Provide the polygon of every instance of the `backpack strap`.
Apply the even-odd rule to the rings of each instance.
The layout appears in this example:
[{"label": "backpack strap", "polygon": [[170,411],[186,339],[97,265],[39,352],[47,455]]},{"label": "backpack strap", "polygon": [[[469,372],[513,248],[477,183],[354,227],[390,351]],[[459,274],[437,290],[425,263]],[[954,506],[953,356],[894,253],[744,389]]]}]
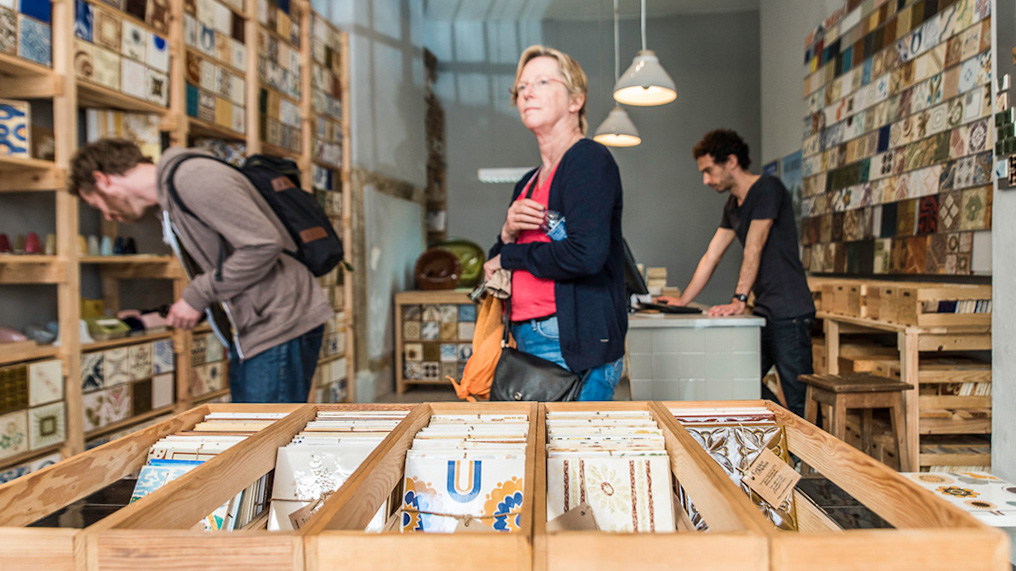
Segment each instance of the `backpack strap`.
[{"label": "backpack strap", "polygon": [[223,282],[222,273],[222,268],[226,255],[226,248],[229,244],[222,235],[213,229],[200,217],[193,212],[182,200],[175,186],[175,177],[177,169],[186,161],[193,158],[204,158],[213,160],[234,168],[237,168],[216,158],[202,154],[187,154],[173,164],[167,176],[167,191],[170,198],[184,213],[195,219],[218,236],[219,244],[219,249],[216,270],[214,276],[216,281]]}]

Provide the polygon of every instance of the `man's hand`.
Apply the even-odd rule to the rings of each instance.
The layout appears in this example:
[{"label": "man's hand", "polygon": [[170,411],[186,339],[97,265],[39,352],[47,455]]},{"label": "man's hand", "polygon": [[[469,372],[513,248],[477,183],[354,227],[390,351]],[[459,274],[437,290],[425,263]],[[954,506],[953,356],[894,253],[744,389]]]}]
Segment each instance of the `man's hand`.
[{"label": "man's hand", "polygon": [[712,316],[720,316],[739,315],[745,313],[746,304],[738,300],[733,300],[731,303],[723,305],[717,305],[712,307],[708,310],[707,315]]},{"label": "man's hand", "polygon": [[188,304],[185,300],[181,298],[172,305],[166,318],[169,325],[175,328],[185,330],[189,330],[194,328],[202,317],[202,312],[198,311]]},{"label": "man's hand", "polygon": [[656,304],[657,303],[668,305],[679,306],[686,306],[687,302],[683,301],[679,298],[675,298],[670,296],[660,296],[655,299]]},{"label": "man's hand", "polygon": [[500,261],[500,253],[486,262],[483,267],[484,271],[485,281],[490,279],[494,272],[502,268]]},{"label": "man's hand", "polygon": [[545,210],[543,204],[531,199],[523,199],[513,202],[509,208],[501,234],[502,243],[514,243],[522,230],[539,230],[545,218]]}]

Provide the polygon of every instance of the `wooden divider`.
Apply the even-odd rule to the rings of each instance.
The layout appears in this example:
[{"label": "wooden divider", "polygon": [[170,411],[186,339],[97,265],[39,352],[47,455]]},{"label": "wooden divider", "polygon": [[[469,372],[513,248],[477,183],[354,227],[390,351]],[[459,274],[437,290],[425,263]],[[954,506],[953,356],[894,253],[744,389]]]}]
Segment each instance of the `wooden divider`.
[{"label": "wooden divider", "polygon": [[[764,519],[716,464],[658,403],[641,402],[609,403],[547,403],[541,406],[541,430],[538,454],[536,459],[537,497],[533,512],[535,520],[535,537],[534,570],[584,569],[668,569],[751,570],[762,571],[768,568],[767,542],[763,533]],[[682,531],[670,533],[618,533],[583,531],[547,532],[546,479],[546,451],[545,416],[547,411],[600,411],[605,410],[648,410],[663,430],[673,476],[686,490],[710,527],[710,532]]]},{"label": "wooden divider", "polygon": [[708,402],[667,402],[658,404],[667,409],[683,408],[763,406],[774,412],[777,422],[785,428],[788,450],[884,519],[897,529],[843,530],[810,502],[797,502],[799,532],[782,531],[769,524],[764,530],[769,542],[771,569],[780,571],[880,569],[966,570],[1008,571],[1009,544],[1006,536],[1000,531],[983,524],[964,511],[936,497],[891,469],[777,405],[767,401],[712,401]]},{"label": "wooden divider", "polygon": [[368,459],[340,491],[329,500],[327,517],[316,518],[306,526],[306,570],[311,571],[330,569],[390,569],[439,570],[477,568],[486,571],[531,569],[533,557],[533,515],[531,509],[524,509],[519,532],[515,533],[460,532],[452,534],[417,533],[404,534],[399,531],[368,533],[363,531],[375,513],[403,482],[406,454],[417,432],[428,424],[432,414],[528,414],[530,422],[527,450],[527,467],[523,506],[534,506],[534,492],[540,492],[533,460],[539,456],[537,430],[538,408],[536,403],[430,403],[417,408]]}]

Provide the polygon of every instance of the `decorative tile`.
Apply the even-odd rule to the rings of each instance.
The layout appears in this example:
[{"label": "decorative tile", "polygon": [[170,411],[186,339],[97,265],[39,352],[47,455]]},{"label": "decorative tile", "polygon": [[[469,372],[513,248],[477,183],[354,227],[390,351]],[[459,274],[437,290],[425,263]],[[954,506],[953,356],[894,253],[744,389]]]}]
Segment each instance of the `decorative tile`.
[{"label": "decorative tile", "polygon": [[419,343],[405,343],[403,346],[404,357],[406,361],[423,361],[423,345]]},{"label": "decorative tile", "polygon": [[907,251],[907,238],[896,238],[891,241],[890,264],[890,273],[895,274],[900,274],[905,273],[906,269]]},{"label": "decorative tile", "polygon": [[26,408],[29,404],[29,391],[30,385],[28,372],[26,366],[14,366],[0,369],[0,414]]},{"label": "decorative tile", "polygon": [[29,391],[29,406],[35,406],[63,399],[64,391],[64,383],[61,360],[50,360],[41,362],[31,363],[28,367]]},{"label": "decorative tile", "polygon": [[83,0],[75,0],[75,11],[74,34],[75,37],[89,42],[93,41],[93,14],[91,4]]},{"label": "decorative tile", "polygon": [[8,458],[29,450],[29,436],[27,411],[22,410],[6,415],[0,416],[0,459]]},{"label": "decorative tile", "polygon": [[133,59],[139,62],[145,62],[147,57],[147,32],[140,26],[127,19],[122,20],[121,49],[121,53],[124,57]]},{"label": "decorative tile", "polygon": [[246,119],[245,114],[245,109],[239,105],[233,105],[232,112],[232,121],[230,127],[233,130],[241,133],[245,133],[245,123]]},{"label": "decorative tile", "polygon": [[93,49],[93,44],[80,40],[75,40],[74,69],[77,78],[88,80],[92,80],[94,72]]},{"label": "decorative tile", "polygon": [[169,48],[167,40],[163,37],[155,34],[148,34],[148,45],[146,50],[147,58],[147,64],[155,70],[164,73],[168,73],[170,64]]},{"label": "decorative tile", "polygon": [[169,34],[169,24],[171,19],[170,12],[170,8],[168,0],[148,0],[147,5],[147,13],[146,22],[161,34]]},{"label": "decorative tile", "polygon": [[119,54],[95,45],[93,48],[93,60],[94,68],[92,80],[96,83],[115,90],[119,91],[121,82],[121,66]]},{"label": "decorative tile", "polygon": [[458,340],[470,340],[473,338],[475,330],[475,322],[458,322]]},{"label": "decorative tile", "polygon": [[30,409],[28,413],[29,433],[29,446],[32,451],[62,443],[66,437],[66,425],[65,406],[63,402],[58,402]]},{"label": "decorative tile", "polygon": [[102,405],[101,414],[105,424],[110,424],[124,420],[131,416],[131,407],[130,384],[122,384],[110,388],[105,391],[105,398]]},{"label": "decorative tile", "polygon": [[118,54],[121,47],[121,40],[122,26],[120,16],[113,12],[96,7],[93,11],[94,17],[94,24],[93,35],[95,43],[111,50],[115,50]]},{"label": "decorative tile", "polygon": [[172,372],[175,368],[175,357],[172,340],[168,339],[154,341],[152,344],[153,352],[153,374],[158,375],[165,373]]},{"label": "decorative tile", "polygon": [[143,22],[146,21],[147,4],[148,4],[146,0],[123,0],[123,11],[132,16],[138,20]]},{"label": "decorative tile", "polygon": [[135,416],[147,413],[152,410],[152,394],[153,382],[151,378],[138,381],[133,383],[131,390],[132,412]]},{"label": "decorative tile", "polygon": [[441,321],[441,312],[439,306],[435,304],[427,304],[422,306],[422,321]]},{"label": "decorative tile", "polygon": [[441,362],[441,366],[440,377],[443,380],[447,380],[448,376],[454,379],[458,379],[457,375],[458,373],[458,366],[457,361],[449,361],[445,362]]},{"label": "decorative tile", "polygon": [[873,274],[888,274],[890,269],[891,249],[891,239],[877,239],[875,243],[873,270]]},{"label": "decorative tile", "polygon": [[207,381],[207,369],[203,364],[201,366],[192,367],[190,377],[190,394],[195,397],[206,394],[210,392]]},{"label": "decorative tile", "polygon": [[984,119],[973,123],[969,126],[969,153],[979,153],[983,151],[987,148],[988,136],[988,120]]},{"label": "decorative tile", "polygon": [[227,382],[226,375],[224,372],[224,367],[222,362],[216,362],[205,365],[206,369],[206,376],[205,374],[206,385],[211,392],[219,391],[225,388]]},{"label": "decorative tile", "polygon": [[948,239],[946,234],[933,234],[928,237],[928,244],[926,254],[926,260],[925,273],[932,274],[940,274],[945,272],[947,249],[946,245]]},{"label": "decorative tile", "polygon": [[151,69],[147,69],[145,77],[146,79],[146,87],[145,98],[154,103],[164,106],[168,106],[169,97],[168,86],[169,80],[167,75]]},{"label": "decorative tile", "polygon": [[108,387],[130,381],[130,358],[128,348],[118,348],[108,350],[103,352],[103,366],[104,386]]},{"label": "decorative tile", "polygon": [[910,274],[919,274],[924,272],[926,268],[926,252],[928,241],[927,236],[919,236],[906,239],[906,252],[905,273]]},{"label": "decorative tile", "polygon": [[988,216],[988,196],[991,191],[991,187],[981,187],[964,190],[962,193],[962,213],[960,217],[959,230],[981,230],[987,228]]},{"label": "decorative tile", "polygon": [[129,358],[130,380],[136,380],[150,378],[153,373],[152,365],[153,357],[152,343],[143,344],[132,346],[128,348]]},{"label": "decorative tile", "polygon": [[204,121],[211,123],[215,122],[215,96],[203,91],[198,92],[198,118]]},{"label": "decorative tile", "polygon": [[458,331],[457,322],[450,322],[448,323],[440,323],[440,332],[439,336],[441,341],[454,341],[458,340]]},{"label": "decorative tile", "polygon": [[436,381],[440,379],[440,362],[426,361],[422,363],[422,375],[421,379],[427,381]]},{"label": "decorative tile", "polygon": [[0,99],[0,156],[9,156],[23,158],[29,158],[31,153],[30,121],[30,108],[28,102]]},{"label": "decorative tile", "polygon": [[104,385],[104,366],[103,361],[104,353],[99,352],[93,353],[83,353],[81,356],[81,361],[82,391],[88,391],[100,388]]},{"label": "decorative tile", "polygon": [[926,196],[919,199],[917,229],[917,234],[935,234],[938,230],[938,217],[939,205],[938,196]]},{"label": "decorative tile", "polygon": [[472,344],[468,343],[459,343],[457,351],[459,361],[467,361],[472,355],[473,349]]},{"label": "decorative tile", "polygon": [[910,200],[905,200],[899,203],[897,213],[897,226],[895,236],[912,236],[915,232],[917,213],[917,201],[912,199]]},{"label": "decorative tile", "polygon": [[409,341],[421,340],[421,322],[417,321],[407,321],[403,323],[403,339]]},{"label": "decorative tile", "polygon": [[121,63],[122,67],[121,82],[123,93],[141,99],[147,99],[147,71],[144,65],[128,58],[122,58]]},{"label": "decorative tile", "polygon": [[0,53],[13,55],[17,53],[17,14],[14,10],[0,5]]},{"label": "decorative tile", "polygon": [[86,433],[99,429],[107,424],[102,415],[105,399],[105,389],[88,393],[84,393],[82,397],[83,415],[83,426]]},{"label": "decorative tile", "polygon": [[426,321],[422,323],[421,334],[421,339],[426,340],[437,340],[440,338],[441,324],[435,321]]},{"label": "decorative tile", "polygon": [[457,344],[451,343],[442,343],[440,346],[440,361],[444,362],[457,361]]},{"label": "decorative tile", "polygon": [[422,380],[422,362],[418,361],[406,361],[404,364],[404,378],[407,380]]}]

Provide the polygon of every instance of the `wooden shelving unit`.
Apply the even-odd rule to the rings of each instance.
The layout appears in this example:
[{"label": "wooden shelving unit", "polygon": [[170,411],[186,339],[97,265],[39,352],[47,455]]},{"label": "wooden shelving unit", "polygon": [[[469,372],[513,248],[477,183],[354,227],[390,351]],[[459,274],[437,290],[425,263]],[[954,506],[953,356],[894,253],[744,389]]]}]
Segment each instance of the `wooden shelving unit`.
[{"label": "wooden shelving unit", "polygon": [[[173,299],[178,299],[188,281],[176,257],[153,254],[106,256],[82,256],[78,250],[80,202],[65,190],[70,159],[77,147],[79,110],[91,107],[157,115],[159,128],[174,146],[189,146],[196,136],[246,144],[246,154],[264,153],[293,158],[302,167],[304,188],[311,189],[312,131],[310,75],[312,23],[316,18],[306,0],[291,1],[290,10],[300,28],[299,41],[281,36],[277,29],[266,29],[259,24],[257,0],[245,0],[236,6],[221,1],[233,21],[230,32],[215,29],[217,42],[228,40],[231,56],[226,60],[224,45],[211,54],[187,43],[186,21],[208,7],[183,0],[169,0],[168,29],[159,31],[136,18],[120,13],[123,19],[167,40],[170,55],[168,107],[126,94],[78,76],[75,70],[74,2],[52,4],[53,68],[0,53],[0,97],[15,99],[52,99],[56,147],[54,161],[0,156],[0,193],[54,192],[57,255],[0,255],[0,284],[55,284],[61,347],[37,346],[0,355],[0,366],[12,366],[59,358],[63,371],[67,439],[63,445],[0,459],[0,470],[59,450],[64,458],[85,450],[85,439],[108,435],[203,402],[228,397],[226,354],[222,356],[223,388],[198,395],[191,394],[192,352],[195,336],[209,333],[205,325],[192,332],[174,331],[85,345],[79,339],[82,271],[99,272],[106,311],[119,309],[120,281],[140,279],[168,280],[172,283]],[[81,354],[167,340],[173,340],[175,404],[142,413],[85,434],[83,416]],[[298,151],[267,142],[260,126],[259,99],[263,85],[258,73],[257,35],[263,30],[276,40],[285,42],[301,68],[299,101],[284,93],[279,96],[300,110]],[[231,123],[188,115],[188,56],[195,54],[239,80],[228,94],[223,83],[217,83],[213,95],[234,107]],[[347,248],[351,243],[349,191],[349,107],[344,104],[340,123],[344,144],[342,165],[329,164],[343,190],[343,213],[336,221]],[[353,379],[353,337],[351,312],[336,317],[331,334],[342,334],[344,349],[323,359],[325,365],[345,363],[343,379]],[[340,41],[342,102],[348,102],[348,37],[328,24]],[[352,284],[337,281],[342,291],[333,304],[340,312],[352,305]],[[102,233],[113,238],[121,231],[116,223],[102,223]],[[346,398],[352,399],[352,386],[349,382]]]}]

